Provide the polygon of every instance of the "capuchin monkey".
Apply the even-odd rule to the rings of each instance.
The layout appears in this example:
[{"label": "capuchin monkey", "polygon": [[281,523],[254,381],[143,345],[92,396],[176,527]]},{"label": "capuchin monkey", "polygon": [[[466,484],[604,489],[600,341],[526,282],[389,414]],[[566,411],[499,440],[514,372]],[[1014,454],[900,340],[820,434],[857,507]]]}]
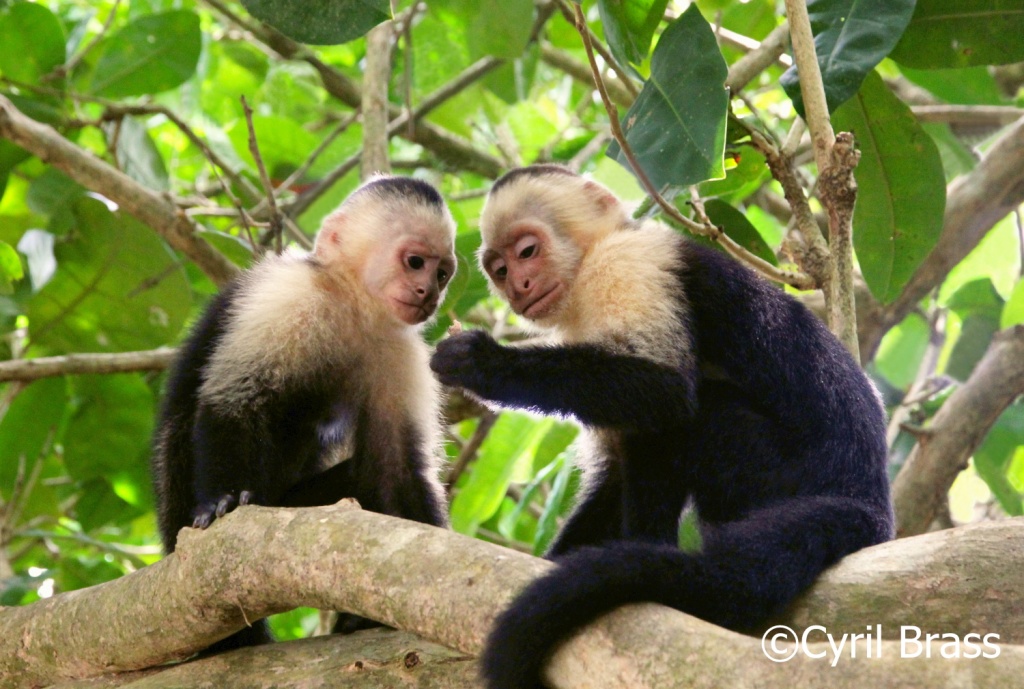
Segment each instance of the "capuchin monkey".
[{"label": "capuchin monkey", "polygon": [[[376,177],[359,188],[324,221],[312,252],[267,257],[216,296],[183,345],[169,374],[152,460],[161,538],[168,553],[174,551],[179,529],[186,526],[204,529],[238,505],[301,506],[331,504],[345,497],[355,497],[364,509],[440,526],[447,525],[444,493],[436,474],[441,440],[439,386],[428,368],[429,350],[421,338],[420,326],[433,315],[455,270],[454,222],[439,193],[427,183],[403,177]],[[272,640],[264,620],[212,646],[209,653]],[[343,615],[334,631],[352,631],[368,622],[353,615]],[[351,456],[339,463],[342,447],[351,448]]]},{"label": "capuchin monkey", "polygon": [[[826,568],[847,554],[894,537],[886,467],[885,418],[878,394],[848,352],[805,307],[723,253],[695,244],[654,220],[632,220],[624,205],[607,189],[557,166],[541,165],[512,171],[494,183],[482,212],[480,261],[495,291],[521,316],[552,335],[557,345],[505,347],[481,331],[464,332],[440,343],[430,365],[443,382],[501,406],[575,418],[586,427],[581,500],[547,554],[559,567],[529,585],[496,621],[481,662],[490,689],[524,689],[539,686],[542,666],[553,648],[570,633],[621,604],[654,601],[731,629],[750,630],[782,610]],[[679,519],[688,503],[698,510],[702,552],[681,552],[677,546]]]}]

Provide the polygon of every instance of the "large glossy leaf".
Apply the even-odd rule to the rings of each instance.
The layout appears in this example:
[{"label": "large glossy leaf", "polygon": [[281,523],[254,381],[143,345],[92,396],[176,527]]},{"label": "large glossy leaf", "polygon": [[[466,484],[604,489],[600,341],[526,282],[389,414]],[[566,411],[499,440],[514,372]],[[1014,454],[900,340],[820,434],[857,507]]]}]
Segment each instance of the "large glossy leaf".
[{"label": "large glossy leaf", "polygon": [[924,318],[916,314],[911,314],[895,327],[887,331],[880,344],[874,362],[877,369],[894,387],[905,390],[912,384],[916,377],[918,367],[927,349],[930,337],[930,328]]},{"label": "large glossy leaf", "polygon": [[63,29],[57,17],[42,4],[30,3],[17,3],[0,13],[0,72],[6,77],[20,82],[35,83],[65,61],[65,38]]},{"label": "large glossy leaf", "polygon": [[[895,46],[911,18],[914,8],[915,0],[811,0],[808,5],[816,51],[824,85],[828,110],[832,112],[856,93],[865,77]],[[797,69],[795,65],[783,74],[780,81],[799,113],[803,114],[803,104]]]},{"label": "large glossy leaf", "polygon": [[948,306],[961,321],[959,333],[945,366],[945,373],[958,380],[966,381],[988,349],[994,335],[999,329],[1000,315],[1003,309],[1004,301],[996,291],[991,280],[987,278],[980,278],[966,284],[959,288],[948,301]]},{"label": "large glossy leaf", "polygon": [[460,489],[451,506],[452,528],[458,532],[471,535],[479,525],[494,515],[506,493],[518,463],[531,462],[538,446],[554,423],[553,419],[538,420],[534,417],[519,413],[507,412],[501,415],[481,447],[468,480]]},{"label": "large glossy leaf", "polygon": [[345,43],[360,37],[377,25],[391,18],[390,0],[241,0],[243,4],[252,15],[274,27],[286,35],[303,43],[329,45]]},{"label": "large glossy leaf", "polygon": [[196,13],[185,10],[173,11],[144,16],[132,22],[103,42],[101,55],[93,71],[90,89],[93,94],[112,98],[158,93],[179,86],[195,74],[202,46],[199,17]]},{"label": "large glossy leaf", "polygon": [[874,296],[885,304],[896,297],[913,272],[935,244],[941,231],[945,204],[945,181],[941,161],[934,142],[920,126],[907,106],[895,97],[877,74],[872,73],[865,80],[858,94],[834,113],[833,123],[837,131],[851,131],[862,154],[856,177],[859,189],[854,218],[854,244],[865,280]]},{"label": "large glossy leaf", "polygon": [[[0,422],[0,496],[8,500],[17,479],[20,464],[23,471],[28,471],[48,454],[54,443],[60,443],[67,402],[66,385],[64,378],[51,378],[35,382],[27,387],[14,398]],[[31,497],[35,506],[34,513],[55,513],[57,509],[57,497],[52,488],[38,486]]]},{"label": "large glossy leaf", "polygon": [[[695,5],[691,6],[663,32],[652,56],[650,77],[622,122],[627,141],[635,153],[640,164],[656,186],[689,184],[724,177],[724,154],[728,94],[723,85],[728,71],[710,26]],[[619,146],[613,143],[606,154],[628,168],[628,163]]]},{"label": "large glossy leaf", "polygon": [[453,37],[459,42],[459,33],[464,34],[471,60],[487,55],[511,59],[521,55],[528,42],[533,21],[534,5],[528,0],[440,0],[431,7],[436,7],[444,15],[451,16],[456,19],[454,26],[458,27]]},{"label": "large glossy leaf", "polygon": [[58,352],[121,351],[151,348],[174,342],[191,308],[191,293],[184,274],[174,257],[152,231],[126,215],[113,213],[101,202],[89,196],[78,200],[73,206],[77,229],[74,239],[58,245],[55,252],[59,268],[51,281],[28,302],[29,332],[33,345]]},{"label": "large glossy leaf", "polygon": [[[777,259],[774,253],[757,230],[740,210],[726,202],[719,199],[711,199],[705,202],[705,210],[710,220],[717,226],[723,229],[726,235],[755,255],[772,264],[777,266]],[[695,237],[694,240],[724,252],[723,246],[711,239],[703,237]]]},{"label": "large glossy leaf", "polygon": [[890,56],[901,64],[918,68],[960,67],[1014,63],[1024,60],[1024,4],[1017,0],[917,0],[913,16],[909,25]]},{"label": "large glossy leaf", "polygon": [[638,64],[646,59],[653,35],[664,15],[669,0],[599,0],[598,6],[605,37],[613,54],[620,62]]}]

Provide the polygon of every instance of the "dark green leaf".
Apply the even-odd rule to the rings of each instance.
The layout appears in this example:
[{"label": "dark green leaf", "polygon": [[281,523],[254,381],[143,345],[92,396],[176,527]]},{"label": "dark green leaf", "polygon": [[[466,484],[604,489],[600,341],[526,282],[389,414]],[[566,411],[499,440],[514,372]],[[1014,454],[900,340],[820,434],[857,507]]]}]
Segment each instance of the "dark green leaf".
[{"label": "dark green leaf", "polygon": [[966,68],[922,70],[901,66],[900,71],[908,80],[922,87],[941,100],[951,104],[974,105],[1001,105],[1005,103],[1005,99],[997,82],[987,67],[982,66]]},{"label": "dark green leaf", "polygon": [[599,0],[598,6],[605,37],[614,56],[623,64],[640,64],[646,59],[654,32],[664,16],[669,0]]},{"label": "dark green leaf", "polygon": [[[815,47],[824,85],[828,110],[832,112],[856,93],[866,75],[886,57],[899,40],[911,18],[915,4],[914,0],[811,0],[807,5],[815,40]],[[799,113],[803,116],[803,104],[797,68],[794,64],[779,80]]]},{"label": "dark green leaf", "polygon": [[0,72],[3,76],[16,81],[34,84],[65,61],[65,37],[63,29],[57,17],[42,4],[21,2],[0,13]]},{"label": "dark green leaf", "polygon": [[377,25],[391,18],[390,0],[242,0],[242,3],[253,16],[273,26],[286,35],[303,43],[329,45],[345,43],[360,37]]},{"label": "dark green leaf", "polygon": [[74,507],[74,515],[84,530],[91,531],[110,524],[126,523],[143,514],[141,510],[129,504],[116,495],[111,486],[104,478],[97,477],[84,483],[80,489],[80,496]]},{"label": "dark green leaf", "polygon": [[[660,37],[651,62],[651,75],[636,101],[626,114],[623,122],[627,140],[639,163],[657,187],[668,185],[684,185],[724,177],[724,152],[728,95],[724,85],[727,69],[710,26],[695,5],[691,5]],[[628,168],[628,162],[617,144],[612,143],[606,154]]]},{"label": "dark green leaf", "polygon": [[82,197],[73,206],[78,230],[73,240],[59,244],[55,251],[59,268],[51,281],[28,302],[29,334],[34,345],[58,351],[125,351],[153,348],[176,340],[191,306],[191,294],[184,273],[174,257],[152,231],[127,215],[111,213],[102,202],[90,197]]},{"label": "dark green leaf", "polygon": [[983,65],[1008,64],[1024,60],[1024,5],[1018,0],[917,0],[912,20],[890,56],[900,64],[923,69]]},{"label": "dark green leaf", "polygon": [[726,169],[726,178],[704,182],[699,185],[700,195],[704,198],[713,198],[717,197],[735,201],[742,200],[762,186],[764,182],[770,175],[764,156],[754,148],[746,146],[726,151],[726,162],[734,161],[735,165]]},{"label": "dark green leaf", "polygon": [[872,73],[865,80],[858,94],[834,113],[833,121],[836,131],[852,131],[863,156],[855,172],[859,189],[854,218],[854,244],[865,280],[875,297],[885,303],[895,298],[920,263],[933,247],[941,231],[945,204],[945,180],[939,154],[933,141],[921,127],[907,106],[894,96],[877,74]]},{"label": "dark green leaf", "polygon": [[138,18],[103,42],[101,55],[94,69],[90,89],[96,95],[114,98],[158,93],[181,85],[195,74],[202,46],[199,16],[193,12],[182,9]]},{"label": "dark green leaf", "polygon": [[958,289],[948,301],[949,308],[959,316],[962,321],[960,332],[946,365],[946,373],[961,381],[967,380],[976,365],[987,351],[993,336],[999,329],[999,321],[1004,302],[989,278],[983,278],[969,282]]},{"label": "dark green leaf", "polygon": [[965,174],[976,167],[978,160],[971,151],[951,130],[949,125],[944,123],[922,123],[922,127],[932,138],[935,143],[941,159],[947,182],[960,175]]},{"label": "dark green leaf", "polygon": [[52,215],[82,195],[86,190],[55,167],[48,167],[45,172],[33,181],[26,196],[26,202],[31,210],[42,215]]},{"label": "dark green leaf", "polygon": [[[743,213],[726,202],[716,199],[712,199],[705,202],[705,209],[710,220],[717,226],[723,229],[726,235],[755,255],[776,266],[777,259],[774,253],[756,229],[747,219]],[[709,244],[721,249],[721,245],[709,239],[705,239]]]},{"label": "dark green leaf", "polygon": [[35,462],[45,455],[53,444],[60,441],[60,431],[66,410],[67,394],[64,378],[45,379],[32,383],[15,397],[0,422],[0,494],[6,499],[11,498],[10,491],[15,484],[20,461],[24,463],[25,470],[31,469]]},{"label": "dark green leaf", "polygon": [[563,515],[569,510],[571,501],[575,492],[572,488],[573,478],[577,473],[574,469],[573,463],[566,459],[562,463],[556,476],[547,502],[538,524],[534,545],[534,554],[539,556],[546,552],[558,531],[558,518]]},{"label": "dark green leaf", "polygon": [[486,76],[483,82],[487,89],[509,104],[514,104],[528,98],[535,74],[539,57],[539,48],[534,43],[521,56],[502,65]]},{"label": "dark green leaf", "polygon": [[1000,318],[1000,327],[1005,329],[1015,325],[1024,324],[1024,278],[1017,283],[1005,305]]}]

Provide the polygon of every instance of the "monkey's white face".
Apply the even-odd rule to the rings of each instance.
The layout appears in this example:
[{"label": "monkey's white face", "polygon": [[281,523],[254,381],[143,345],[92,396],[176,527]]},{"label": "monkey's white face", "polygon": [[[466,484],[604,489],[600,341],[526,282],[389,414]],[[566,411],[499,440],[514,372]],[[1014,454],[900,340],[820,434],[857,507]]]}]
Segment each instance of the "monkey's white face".
[{"label": "monkey's white face", "polygon": [[456,265],[453,250],[447,241],[439,241],[434,237],[436,233],[425,230],[402,235],[389,241],[383,241],[373,247],[363,266],[363,281],[371,295],[378,299],[397,320],[410,325],[416,325],[429,319],[436,310],[444,290],[455,271]]},{"label": "monkey's white face", "polygon": [[522,220],[510,224],[499,233],[497,242],[483,247],[481,262],[495,288],[502,293],[516,313],[532,320],[540,320],[556,315],[565,300],[575,267],[566,265],[559,258],[576,252],[561,252],[558,240],[543,223],[530,220]]}]

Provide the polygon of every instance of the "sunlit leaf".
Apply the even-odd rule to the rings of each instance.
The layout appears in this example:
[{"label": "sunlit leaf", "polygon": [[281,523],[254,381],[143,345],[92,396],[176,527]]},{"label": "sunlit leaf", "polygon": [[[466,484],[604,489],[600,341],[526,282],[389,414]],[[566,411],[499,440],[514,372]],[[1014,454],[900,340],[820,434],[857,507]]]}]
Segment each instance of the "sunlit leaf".
[{"label": "sunlit leaf", "polygon": [[1010,472],[1017,454],[1024,445],[1024,404],[1016,403],[1007,408],[992,427],[981,446],[974,453],[974,462],[977,473],[987,484],[1003,509],[1011,516],[1019,516],[1024,514],[1024,497],[1010,480]]},{"label": "sunlit leaf", "polygon": [[1001,315],[1000,324],[1000,328],[1008,328],[1015,325],[1024,324],[1024,279],[1018,282],[1005,305]]},{"label": "sunlit leaf", "polygon": [[65,35],[59,20],[44,4],[19,2],[0,12],[0,72],[3,76],[16,81],[33,84],[65,62]]},{"label": "sunlit leaf", "polygon": [[9,294],[13,292],[13,283],[24,278],[24,271],[20,259],[16,250],[6,242],[0,240],[0,294]]},{"label": "sunlit leaf", "polygon": [[135,20],[103,42],[101,55],[94,69],[90,89],[93,94],[112,98],[157,93],[179,86],[195,74],[202,46],[199,16],[193,11],[175,10],[141,17]]}]

